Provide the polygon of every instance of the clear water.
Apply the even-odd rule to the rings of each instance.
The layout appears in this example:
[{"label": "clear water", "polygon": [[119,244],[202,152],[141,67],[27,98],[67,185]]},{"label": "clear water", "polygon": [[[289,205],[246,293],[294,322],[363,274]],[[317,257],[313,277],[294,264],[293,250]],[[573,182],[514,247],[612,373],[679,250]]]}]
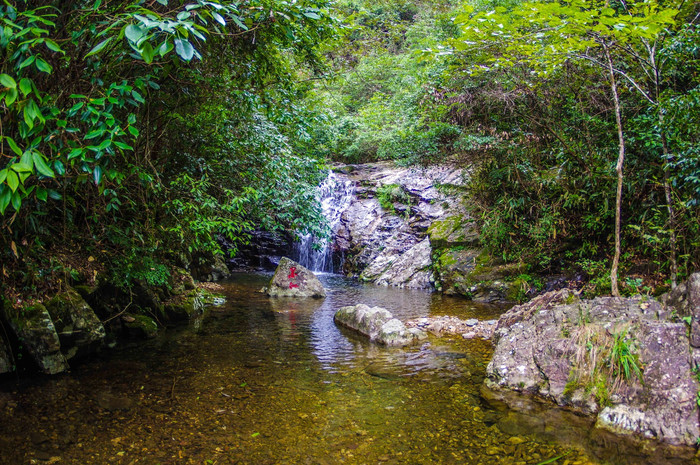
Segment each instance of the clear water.
[{"label": "clear water", "polygon": [[125,464],[505,464],[535,465],[565,455],[552,463],[571,465],[610,463],[653,463],[633,455],[618,442],[603,437],[592,441],[589,423],[556,409],[528,409],[518,412],[486,403],[480,389],[492,349],[488,341],[435,339],[408,349],[380,348],[336,327],[331,317],[338,307],[359,302],[387,307],[401,318],[448,314],[464,317],[496,318],[499,308],[471,305],[468,301],[416,291],[362,285],[337,276],[321,275],[330,295],[324,300],[272,300],[257,292],[270,276],[241,274],[224,284],[227,305],[213,309],[201,323],[169,329],[155,340],[136,342],[75,367],[69,375],[7,383],[0,388],[0,463]]}]

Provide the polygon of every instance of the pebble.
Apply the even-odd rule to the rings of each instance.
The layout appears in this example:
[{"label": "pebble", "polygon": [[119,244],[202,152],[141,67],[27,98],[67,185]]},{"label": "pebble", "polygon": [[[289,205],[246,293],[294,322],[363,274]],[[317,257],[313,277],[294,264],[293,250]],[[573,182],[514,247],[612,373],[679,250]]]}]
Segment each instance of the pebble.
[{"label": "pebble", "polygon": [[472,331],[473,332],[470,332],[462,334],[462,337],[465,339],[472,339],[476,337],[476,333]]},{"label": "pebble", "polygon": [[527,441],[521,437],[517,436],[512,436],[514,437],[511,437],[507,440],[509,444],[516,445],[521,444]]},{"label": "pebble", "polygon": [[472,318],[465,321],[465,324],[470,327],[473,326],[477,325],[479,322],[479,320],[477,319]]}]

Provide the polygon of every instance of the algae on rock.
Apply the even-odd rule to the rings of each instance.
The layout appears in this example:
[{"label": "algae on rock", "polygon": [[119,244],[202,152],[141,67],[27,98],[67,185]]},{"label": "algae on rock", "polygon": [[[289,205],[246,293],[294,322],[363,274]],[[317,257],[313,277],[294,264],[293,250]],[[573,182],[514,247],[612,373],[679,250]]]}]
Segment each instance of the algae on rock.
[{"label": "algae on rock", "polygon": [[102,344],[106,335],[104,327],[93,310],[76,290],[70,288],[49,300],[45,305],[51,317],[59,337],[63,354],[69,360],[77,355],[84,355],[94,351]]},{"label": "algae on rock", "polygon": [[50,315],[45,306],[39,303],[26,306],[20,309],[14,309],[9,302],[5,301],[3,308],[3,317],[9,324],[18,339],[35,361],[42,372],[48,374],[55,374],[68,370],[68,364],[61,350],[60,340]]}]

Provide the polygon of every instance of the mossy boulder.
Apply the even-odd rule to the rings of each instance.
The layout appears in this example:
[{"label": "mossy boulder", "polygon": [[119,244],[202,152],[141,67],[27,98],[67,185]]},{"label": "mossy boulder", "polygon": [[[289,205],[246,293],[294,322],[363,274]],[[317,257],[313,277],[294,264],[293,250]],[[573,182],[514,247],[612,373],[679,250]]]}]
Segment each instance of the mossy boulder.
[{"label": "mossy boulder", "polygon": [[433,265],[436,289],[450,295],[468,295],[473,284],[469,276],[476,266],[476,259],[480,251],[472,249],[455,248],[445,250],[434,260]]},{"label": "mossy boulder", "polygon": [[433,267],[436,289],[446,294],[463,295],[479,302],[489,303],[508,302],[520,302],[528,288],[527,282],[519,277],[525,270],[523,265],[519,263],[511,264],[504,264],[493,258],[487,252],[476,249],[460,246],[441,250],[433,256]]},{"label": "mossy boulder", "polygon": [[171,294],[176,296],[192,290],[196,288],[196,285],[192,276],[185,269],[181,268],[174,268],[171,277]]},{"label": "mossy boulder", "polygon": [[430,238],[430,242],[433,249],[442,249],[460,246],[473,246],[478,240],[478,234],[474,222],[467,218],[466,221],[463,215],[453,215],[439,220],[433,221],[427,232]]},{"label": "mossy boulder", "polygon": [[70,359],[77,355],[86,355],[93,352],[99,348],[104,340],[106,335],[104,327],[93,310],[76,290],[70,288],[64,292],[60,293],[45,304],[46,308],[50,314],[61,343],[61,349],[66,359]]},{"label": "mossy boulder", "polygon": [[193,289],[184,294],[177,296],[165,303],[165,312],[168,318],[174,321],[178,321],[187,320],[200,315],[204,312],[205,304],[204,294],[200,291],[196,289]]},{"label": "mossy boulder", "polygon": [[122,322],[126,335],[130,337],[143,339],[156,337],[159,327],[155,320],[145,315],[135,314],[127,314],[122,317]]},{"label": "mossy boulder", "polygon": [[44,305],[39,303],[28,305],[20,309],[13,308],[9,302],[5,302],[2,309],[3,317],[7,322],[24,349],[28,352],[43,373],[50,374],[55,374],[63,372],[69,368],[66,359],[61,351],[60,340],[50,314]]}]

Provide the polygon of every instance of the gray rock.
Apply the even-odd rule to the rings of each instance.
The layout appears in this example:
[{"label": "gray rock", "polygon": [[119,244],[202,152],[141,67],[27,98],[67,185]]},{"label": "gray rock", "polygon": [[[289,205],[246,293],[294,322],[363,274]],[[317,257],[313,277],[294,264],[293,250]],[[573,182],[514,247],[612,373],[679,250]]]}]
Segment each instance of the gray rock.
[{"label": "gray rock", "polygon": [[[659,440],[674,445],[693,445],[700,432],[696,399],[700,385],[691,370],[694,360],[689,347],[685,324],[659,320],[658,315],[663,313],[663,306],[653,299],[631,298],[599,298],[582,302],[572,291],[562,290],[541,295],[526,304],[514,307],[499,318],[495,337],[496,345],[493,357],[487,369],[486,386],[496,390],[506,389],[534,394],[581,413],[597,415],[597,427],[610,431]],[[636,363],[643,368],[643,380],[633,374],[627,379],[605,372],[608,358],[615,335],[628,334],[626,341],[636,355]],[[598,364],[591,366],[593,355],[598,356]],[[595,373],[596,379],[585,373]]]},{"label": "gray rock", "polygon": [[88,305],[80,294],[71,288],[57,295],[45,304],[60,339],[62,352],[68,361],[76,355],[86,355],[95,351],[101,346],[106,335],[104,327],[92,308]]},{"label": "gray rock", "polygon": [[686,282],[680,284],[672,291],[662,296],[661,300],[671,312],[675,313],[680,316],[691,316],[690,343],[694,348],[700,348],[700,273],[695,273],[690,276]]},{"label": "gray rock", "polygon": [[380,344],[392,346],[404,346],[412,344],[427,337],[424,332],[415,328],[408,329],[402,322],[395,318],[388,310],[378,307],[372,307],[362,304],[343,307],[336,312],[334,319],[336,323],[354,330],[367,337],[372,341]]},{"label": "gray rock", "polygon": [[479,320],[477,319],[469,319],[465,321],[465,324],[468,326],[474,326],[478,324],[479,322]]},{"label": "gray rock", "polygon": [[14,309],[7,301],[3,306],[3,317],[9,324],[12,330],[35,361],[41,371],[47,374],[56,374],[68,370],[68,364],[61,350],[60,340],[50,315],[44,305],[38,304],[27,306],[21,309]]},{"label": "gray rock", "polygon": [[[356,197],[342,215],[334,243],[334,249],[345,256],[344,272],[369,282],[385,285],[414,288],[432,288],[435,281],[432,269],[433,248],[427,234],[434,223],[450,215],[454,218],[467,216],[461,209],[461,205],[457,196],[446,195],[434,187],[438,184],[462,185],[462,171],[442,168],[433,168],[422,170],[399,167],[391,163],[373,163],[357,166],[347,175],[358,184]],[[376,196],[379,187],[397,185],[405,195],[401,200],[394,199],[393,206],[387,210],[382,208]],[[451,224],[446,233],[447,238],[458,228]]]},{"label": "gray rock", "polygon": [[290,259],[283,256],[269,284],[265,289],[265,293],[269,296],[274,297],[308,297],[321,298],[326,296],[326,292],[318,278],[311,271]]}]

